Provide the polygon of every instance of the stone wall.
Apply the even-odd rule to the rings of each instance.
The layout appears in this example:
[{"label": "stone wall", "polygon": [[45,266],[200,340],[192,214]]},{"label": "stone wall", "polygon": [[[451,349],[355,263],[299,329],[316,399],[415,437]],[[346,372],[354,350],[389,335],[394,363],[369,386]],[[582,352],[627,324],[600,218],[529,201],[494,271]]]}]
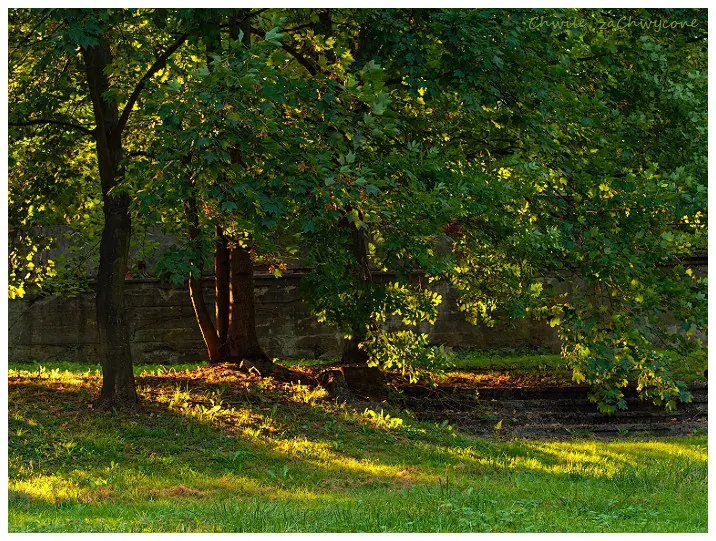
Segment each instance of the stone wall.
[{"label": "stone wall", "polygon": [[[8,356],[10,361],[35,361],[66,360],[97,363],[97,333],[93,294],[87,293],[74,298],[36,297],[9,301],[9,347]],[[198,361],[206,358],[203,342],[195,320],[187,288],[177,288],[148,279],[127,281],[126,296],[133,356],[136,363],[178,363]],[[260,342],[268,356],[283,358],[306,358],[333,357],[339,355],[342,339],[340,333],[324,324],[320,324],[303,303],[300,292],[300,274],[289,273],[278,279],[270,275],[256,274],[255,280],[257,330]],[[443,297],[439,318],[434,326],[425,326],[423,330],[429,333],[432,342],[456,348],[499,349],[545,348],[554,352],[560,349],[555,330],[541,322],[525,321],[514,327],[473,325],[467,323],[455,305],[455,293],[444,284],[436,286]],[[207,302],[213,303],[213,280],[207,279],[204,283]]]}]

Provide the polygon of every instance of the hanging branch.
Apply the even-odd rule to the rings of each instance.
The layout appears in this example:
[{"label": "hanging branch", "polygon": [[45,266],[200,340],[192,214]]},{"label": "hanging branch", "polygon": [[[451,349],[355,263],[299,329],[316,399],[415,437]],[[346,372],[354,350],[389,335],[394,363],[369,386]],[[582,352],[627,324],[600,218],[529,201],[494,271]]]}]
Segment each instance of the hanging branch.
[{"label": "hanging branch", "polygon": [[156,73],[165,66],[168,59],[184,42],[188,38],[188,33],[182,33],[176,41],[165,50],[155,61],[150,67],[137,84],[124,107],[115,129],[113,133],[121,133],[127,123],[128,119],[133,107],[138,99],[141,92],[144,88],[148,80]]},{"label": "hanging branch", "polygon": [[78,131],[90,136],[94,137],[96,133],[96,129],[89,129],[83,126],[69,122],[60,120],[42,118],[33,120],[21,122],[8,122],[8,126],[23,127],[38,125],[45,125],[49,124],[62,126],[68,128]]}]

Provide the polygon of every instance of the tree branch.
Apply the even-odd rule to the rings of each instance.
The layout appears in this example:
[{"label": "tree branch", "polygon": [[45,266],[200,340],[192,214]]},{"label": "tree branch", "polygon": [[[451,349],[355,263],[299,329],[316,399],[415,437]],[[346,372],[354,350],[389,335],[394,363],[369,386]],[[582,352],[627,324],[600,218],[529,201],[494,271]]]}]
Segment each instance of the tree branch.
[{"label": "tree branch", "polygon": [[157,72],[165,66],[168,59],[184,42],[188,38],[188,33],[183,33],[171,44],[155,61],[150,67],[137,84],[125,105],[114,131],[117,134],[121,133],[127,123],[130,114],[141,92],[144,88],[148,80]]},{"label": "tree branch", "polygon": [[294,32],[302,29],[309,28],[314,28],[315,24],[313,23],[307,23],[291,28],[283,29],[283,32]]},{"label": "tree branch", "polygon": [[[312,63],[303,55],[296,49],[290,45],[282,42],[282,48],[292,56],[308,71],[310,75],[315,76],[319,71],[323,71]],[[252,34],[263,35],[257,29],[252,27],[251,32]]]},{"label": "tree branch", "polygon": [[57,125],[79,131],[87,135],[94,137],[97,129],[89,129],[83,126],[69,122],[59,120],[42,118],[23,122],[8,122],[8,126],[24,127],[36,125],[44,125],[48,124]]},{"label": "tree branch", "polygon": [[239,20],[239,24],[243,24],[244,23],[251,18],[252,18],[266,11],[271,8],[261,8],[256,11],[249,12],[240,22]]},{"label": "tree branch", "polygon": [[29,40],[36,30],[50,17],[51,11],[48,11],[32,29],[11,49],[10,54],[10,60],[13,60],[14,54],[25,42]]},{"label": "tree branch", "polygon": [[130,157],[144,157],[153,160],[157,159],[156,158],[155,156],[147,152],[143,151],[130,151],[132,152],[128,152],[127,156]]},{"label": "tree branch", "polygon": [[305,57],[301,53],[291,46],[285,43],[282,43],[282,48],[286,51],[292,56],[313,76],[317,74],[319,70]]}]

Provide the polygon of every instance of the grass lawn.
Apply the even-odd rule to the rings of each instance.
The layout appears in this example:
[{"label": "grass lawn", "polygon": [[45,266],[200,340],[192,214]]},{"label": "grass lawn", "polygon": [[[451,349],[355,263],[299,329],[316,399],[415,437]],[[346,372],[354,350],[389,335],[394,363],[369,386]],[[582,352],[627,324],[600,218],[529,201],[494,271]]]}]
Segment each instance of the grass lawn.
[{"label": "grass lawn", "polygon": [[239,374],[223,367],[137,367],[137,379],[143,407],[139,413],[100,413],[88,407],[100,386],[99,368],[67,363],[9,366],[9,530],[30,532],[331,532],[707,532],[707,438],[703,436],[654,441],[622,440],[609,442],[580,439],[553,441],[481,439],[441,423],[419,422],[408,412],[350,408],[328,399],[322,389]]}]

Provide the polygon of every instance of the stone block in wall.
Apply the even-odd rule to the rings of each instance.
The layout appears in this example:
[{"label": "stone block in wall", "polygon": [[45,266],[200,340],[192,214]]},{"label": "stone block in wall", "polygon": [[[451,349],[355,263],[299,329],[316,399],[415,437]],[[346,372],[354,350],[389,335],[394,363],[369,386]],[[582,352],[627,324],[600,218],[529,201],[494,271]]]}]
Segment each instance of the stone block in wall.
[{"label": "stone block in wall", "polygon": [[92,364],[99,363],[99,348],[98,344],[75,344],[57,345],[35,344],[11,344],[8,349],[8,362],[37,362],[60,361],[69,361]]},{"label": "stone block in wall", "polygon": [[89,294],[82,294],[72,298],[50,297],[31,297],[17,301],[9,301],[10,308],[9,327],[8,332],[9,344],[28,345],[71,345],[76,346],[98,343],[97,329],[94,314],[95,310],[94,297]]},{"label": "stone block in wall", "polygon": [[131,347],[133,358],[138,363],[175,364],[199,362],[206,360],[206,352],[204,344],[200,337],[200,340],[189,341],[185,341],[180,344],[171,345],[163,341],[159,342],[146,341],[142,342],[132,342]]}]

